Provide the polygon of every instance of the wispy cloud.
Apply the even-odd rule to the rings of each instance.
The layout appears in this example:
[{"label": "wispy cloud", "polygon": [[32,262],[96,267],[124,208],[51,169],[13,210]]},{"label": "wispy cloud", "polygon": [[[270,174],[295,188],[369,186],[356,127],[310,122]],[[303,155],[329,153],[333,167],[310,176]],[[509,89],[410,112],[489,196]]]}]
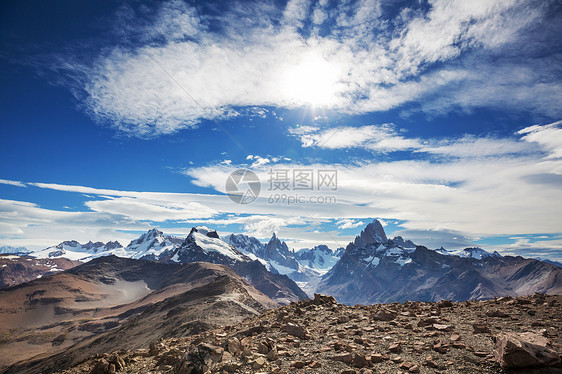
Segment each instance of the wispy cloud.
[{"label": "wispy cloud", "polygon": [[338,229],[350,229],[359,227],[365,225],[363,221],[356,221],[349,219],[341,219],[337,221]]},{"label": "wispy cloud", "polygon": [[375,151],[386,152],[413,149],[419,149],[422,145],[415,139],[407,139],[400,135],[394,130],[394,126],[389,124],[384,124],[379,126],[374,125],[357,127],[346,126],[333,129],[326,129],[322,130],[317,127],[305,127],[288,130],[291,134],[299,136],[303,147],[319,147],[331,149],[336,149],[357,147],[369,149]]},{"label": "wispy cloud", "polygon": [[354,127],[350,126],[345,126],[337,128],[323,129],[317,126],[305,126],[288,129],[290,135],[299,138],[303,147],[316,147],[330,149],[360,148],[376,152],[384,153],[409,150],[414,152],[464,158],[469,157],[482,157],[515,154],[522,155],[538,151],[539,147],[529,143],[541,143],[541,151],[560,148],[559,132],[562,132],[557,126],[559,122],[544,126],[538,125],[521,130],[518,134],[530,134],[523,137],[517,138],[478,137],[471,135],[465,135],[460,137],[435,139],[410,138],[392,124],[372,125]]},{"label": "wispy cloud", "polygon": [[25,187],[27,186],[23,183],[19,181],[15,181],[11,180],[0,179],[0,184],[4,184],[9,185],[20,187]]},{"label": "wispy cloud", "polygon": [[[484,237],[492,235],[559,234],[560,230],[560,214],[557,202],[562,200],[562,160],[553,156],[559,153],[562,146],[556,138],[561,122],[532,126],[521,130],[520,139],[462,138],[456,142],[442,140],[440,155],[409,160],[380,162],[373,160],[350,163],[302,163],[281,158],[253,156],[248,161],[254,165],[232,163],[193,167],[185,171],[195,185],[214,188],[218,194],[168,193],[99,189],[82,186],[4,181],[10,185],[24,185],[51,190],[72,192],[82,195],[85,200],[84,211],[74,212],[45,209],[31,202],[2,200],[0,204],[2,231],[7,237],[31,238],[29,233],[50,227],[67,227],[83,230],[91,228],[115,231],[125,228],[146,228],[153,224],[172,222],[188,224],[192,222],[242,225],[247,232],[264,239],[274,231],[286,232],[289,239],[294,235],[302,242],[311,241],[311,227],[323,222],[330,222],[341,229],[353,228],[372,217],[402,220],[404,229],[449,232],[468,237]],[[336,198],[332,204],[284,204],[270,201],[270,171],[277,168],[323,170],[336,168],[338,175],[337,190],[322,192]],[[235,204],[225,194],[225,182],[229,174],[240,167],[252,167],[262,182],[262,193],[254,203],[245,205]],[[307,197],[318,195],[319,191],[299,191],[300,195]],[[434,143],[433,139],[416,139],[419,144]],[[532,147],[526,152],[515,152],[519,147]],[[52,230],[59,235],[67,230]],[[324,231],[317,227],[318,236]],[[435,146],[427,151],[435,152]]]},{"label": "wispy cloud", "polygon": [[548,159],[558,159],[562,158],[562,128],[560,128],[562,121],[559,121],[545,126],[537,125],[524,128],[517,133],[524,134],[523,140],[530,142],[537,143],[549,152]]},{"label": "wispy cloud", "polygon": [[[549,143],[544,146],[523,136],[519,139],[465,137],[454,140],[417,139],[420,148],[413,151],[430,153],[440,156],[389,162],[364,161],[356,163],[322,164],[285,163],[281,165],[271,164],[254,169],[263,183],[262,191],[266,191],[269,170],[277,167],[283,169],[319,169],[336,168],[338,172],[337,204],[331,205],[329,212],[321,206],[306,207],[307,210],[325,218],[381,217],[405,220],[404,227],[417,230],[448,230],[474,236],[507,233],[558,233],[560,225],[559,208],[553,202],[562,200],[560,187],[561,163],[559,159],[552,159],[549,155],[559,149]],[[224,180],[237,166],[233,165],[229,168],[210,166],[187,169],[186,173],[194,179],[194,183],[224,192]],[[361,135],[374,133],[369,127],[358,131],[361,145],[369,144],[370,137]],[[538,138],[542,132],[550,133],[557,123],[532,128]],[[276,213],[290,215],[291,209],[272,205],[262,207]],[[354,137],[346,144],[341,137],[337,147],[352,147],[358,144]],[[297,131],[302,137],[317,129],[311,128]],[[253,208],[263,208],[258,204]]]},{"label": "wispy cloud", "polygon": [[[555,35],[560,32],[542,21],[555,5],[551,2],[490,1],[434,1],[426,8],[413,3],[397,15],[385,14],[387,7],[377,1],[364,0],[346,3],[336,9],[321,1],[290,1],[280,8],[266,3],[253,3],[251,7],[257,17],[249,18],[244,15],[249,5],[236,2],[229,5],[220,16],[205,15],[201,7],[193,7],[178,1],[163,2],[152,12],[125,6],[119,15],[117,32],[122,42],[117,46],[105,45],[96,56],[86,55],[81,63],[66,56],[67,62],[61,70],[60,59],[52,66],[76,81],[65,80],[80,98],[84,97],[87,110],[95,118],[131,135],[145,137],[171,133],[179,129],[197,126],[201,120],[238,116],[238,108],[267,106],[293,108],[305,105],[310,87],[330,82],[329,87],[317,87],[312,95],[324,94],[320,102],[344,113],[382,111],[413,102],[413,109],[434,113],[446,113],[459,107],[468,110],[477,107],[505,107],[553,116],[560,114],[561,87],[557,80],[556,57],[549,53],[550,45],[558,40],[528,40],[533,35]],[[287,88],[287,82],[296,81],[300,86]],[[542,53],[527,51],[530,43]],[[316,69],[306,69],[312,62]]]},{"label": "wispy cloud", "polygon": [[[24,185],[51,190],[73,192],[84,196],[84,210],[71,212],[43,208],[31,202],[0,200],[0,236],[5,243],[16,245],[44,245],[46,240],[58,241],[72,238],[85,240],[92,239],[132,238],[134,231],[144,230],[155,224],[168,225],[171,221],[186,227],[197,224],[228,227],[238,225],[243,231],[265,240],[275,231],[287,239],[291,246],[298,248],[326,243],[333,247],[345,245],[354,235],[342,236],[339,230],[358,228],[372,217],[401,220],[402,235],[420,244],[457,248],[471,244],[477,239],[502,235],[527,235],[560,234],[560,214],[558,201],[562,201],[560,178],[562,174],[562,159],[553,157],[561,148],[548,134],[556,133],[560,123],[532,126],[521,131],[520,139],[508,140],[487,138],[480,144],[477,139],[459,140],[463,150],[469,140],[478,148],[476,154],[488,147],[500,149],[477,158],[472,152],[457,151],[448,141],[443,147],[453,147],[446,151],[457,156],[383,162],[369,161],[335,164],[294,162],[268,156],[269,163],[254,165],[254,170],[262,182],[262,193],[256,201],[245,205],[235,204],[225,196],[225,181],[231,172],[248,164],[216,164],[212,166],[193,167],[185,171],[196,185],[210,187],[216,190],[217,194],[161,193],[157,192],[126,191],[34,182]],[[333,204],[280,204],[269,201],[269,171],[276,168],[289,169],[338,169],[338,189],[327,193],[337,198]],[[506,253],[526,254],[524,250],[556,258],[556,243],[547,238],[540,242],[527,243],[519,241],[515,245],[497,249]],[[534,147],[530,152],[512,153],[511,141]],[[315,195],[319,191],[298,191],[304,197]],[[252,156],[251,161],[266,158]]]}]

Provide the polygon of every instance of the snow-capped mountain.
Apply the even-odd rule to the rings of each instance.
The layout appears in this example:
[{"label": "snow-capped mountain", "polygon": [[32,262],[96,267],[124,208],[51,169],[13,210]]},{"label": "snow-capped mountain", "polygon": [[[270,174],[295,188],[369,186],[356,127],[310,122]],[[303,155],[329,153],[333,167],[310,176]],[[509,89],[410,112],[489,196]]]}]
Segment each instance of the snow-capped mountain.
[{"label": "snow-capped mountain", "polygon": [[466,248],[459,250],[447,250],[442,247],[434,251],[444,255],[448,255],[457,256],[465,258],[472,258],[481,260],[485,258],[492,257],[498,258],[502,257],[501,254],[496,251],[491,253],[483,249],[478,247],[474,247]]},{"label": "snow-capped mountain", "polygon": [[295,272],[299,272],[300,265],[298,261],[296,260],[294,252],[290,251],[286,243],[280,240],[274,232],[272,237],[265,247],[264,252],[258,256],[269,262],[280,274],[285,274],[291,277],[290,274]]},{"label": "snow-capped mountain", "polygon": [[[330,294],[345,303],[367,303],[408,300],[436,300],[446,298],[458,300],[506,295],[520,295],[526,292],[541,292],[558,289],[557,279],[562,279],[562,275],[557,275],[552,271],[560,269],[539,261],[507,256],[503,257],[497,252],[490,253],[480,248],[467,248],[455,251],[448,251],[443,248],[431,250],[398,236],[389,240],[380,221],[376,220],[366,226],[349,246],[333,251],[324,244],[294,252],[274,233],[268,243],[263,243],[251,236],[231,234],[222,239],[217,232],[206,227],[193,227],[185,239],[167,235],[156,229],[152,229],[123,247],[117,242],[90,242],[83,244],[76,241],[65,241],[56,246],[30,253],[31,257],[46,259],[63,258],[78,261],[87,261],[107,255],[169,263],[210,262],[229,266],[253,285],[278,302],[284,303],[304,297],[303,289],[310,297],[315,291]],[[526,271],[516,272],[529,265]]]},{"label": "snow-capped mountain", "polygon": [[388,241],[386,234],[382,225],[377,219],[371,223],[367,225],[365,229],[361,231],[360,235],[355,238],[353,245],[356,247],[364,247],[372,244],[376,244],[387,243]]},{"label": "snow-capped mountain", "polygon": [[130,242],[125,251],[128,255],[124,257],[157,261],[160,259],[168,256],[178,248],[182,243],[184,239],[168,235],[166,235],[157,229],[153,228],[136,239]]},{"label": "snow-capped mountain", "polygon": [[65,241],[55,246],[49,247],[39,251],[31,252],[29,255],[36,258],[58,258],[62,257],[76,261],[88,261],[94,258],[106,255],[114,254],[118,255],[124,252],[123,247],[117,242],[111,242],[105,243],[99,242],[89,242],[85,244],[81,244],[75,240]]},{"label": "snow-capped mountain", "polygon": [[273,273],[278,273],[287,276],[294,281],[311,297],[314,293],[322,275],[328,271],[337,261],[343,252],[343,248],[339,249],[335,253],[325,246],[321,245],[311,249],[305,249],[298,252],[291,251],[285,242],[280,240],[274,232],[270,241],[266,244],[261,243],[258,239],[240,234],[231,234],[224,239],[242,252],[253,259],[255,258],[263,264]]},{"label": "snow-capped mountain", "polygon": [[102,256],[113,255],[130,258],[151,260],[156,261],[167,256],[180,246],[184,239],[165,234],[158,230],[153,228],[136,239],[130,242],[128,246],[124,247],[117,241],[110,241],[106,243],[90,241],[84,245],[75,240],[65,241],[55,246],[50,247],[37,251],[28,253],[31,256],[37,258],[59,258],[63,257],[72,260],[85,262]]},{"label": "snow-capped mountain", "polygon": [[[258,239],[241,234],[232,234],[225,237],[225,241],[232,245],[253,259],[257,259],[265,265],[272,272],[285,275],[302,285],[307,282],[312,278],[318,277],[327,271],[338,260],[332,257],[335,255],[325,246],[321,245],[312,250],[307,249],[296,252],[290,250],[285,242],[280,240],[274,232],[272,236],[267,244],[261,243]],[[322,251],[326,248],[327,252]]]},{"label": "snow-capped mountain", "polygon": [[257,238],[249,236],[242,234],[231,234],[224,237],[224,241],[232,245],[245,254],[250,255],[257,256],[263,253],[265,248],[264,244],[260,242]]},{"label": "snow-capped mountain", "polygon": [[325,245],[318,245],[311,249],[305,248],[295,252],[295,257],[300,264],[310,269],[317,271],[322,274],[326,272],[334,266],[343,254],[343,247],[334,252]]},{"label": "snow-capped mountain", "polygon": [[405,240],[400,236],[396,236],[391,240],[394,244],[403,248],[411,248],[415,249],[416,248],[416,244],[415,244],[410,240]]},{"label": "snow-capped mountain", "polygon": [[0,254],[6,254],[21,255],[25,255],[30,253],[31,251],[24,247],[1,246],[0,246]]},{"label": "snow-capped mountain", "polygon": [[277,302],[284,304],[306,298],[306,294],[290,279],[273,271],[269,271],[263,264],[264,260],[259,259],[254,255],[247,255],[221,239],[217,232],[206,227],[194,227],[185,239],[167,235],[156,229],[152,229],[130,242],[128,246],[124,248],[117,242],[109,242],[105,244],[100,242],[81,244],[76,241],[65,241],[56,246],[50,247],[31,253],[31,257],[48,259],[63,258],[85,262],[104,256],[114,255],[120,257],[147,260],[164,263],[178,263],[209,262],[228,266],[265,294]]},{"label": "snow-capped mountain", "polygon": [[258,254],[263,255],[265,249],[265,245],[256,238],[242,234],[231,234],[224,237],[223,240],[227,243],[233,246],[241,252],[253,260],[259,261],[270,271],[276,274],[280,273],[276,269],[272,267],[270,263],[257,255]]},{"label": "snow-capped mountain", "polygon": [[225,241],[232,245],[245,254],[262,262],[270,271],[282,274],[287,275],[292,279],[291,274],[295,272],[299,273],[300,265],[296,259],[294,252],[289,250],[287,244],[279,239],[274,232],[272,237],[267,244],[262,243],[256,238],[240,234],[232,234],[225,237]]},{"label": "snow-capped mountain", "polygon": [[166,259],[161,257],[160,261],[170,261],[184,263],[200,261],[226,265],[233,269],[236,273],[245,278],[248,282],[278,303],[284,304],[308,297],[294,281],[285,276],[268,270],[261,260],[256,260],[254,256],[248,255],[221,239],[217,232],[206,227],[194,227],[179,248],[175,250],[172,256]]},{"label": "snow-capped mountain", "polygon": [[367,226],[347,247],[342,257],[323,277],[316,291],[335,296],[341,302],[351,304],[402,301],[408,300],[435,301],[445,298],[455,300],[482,299],[498,296],[517,296],[537,292],[546,292],[557,293],[562,292],[562,270],[551,265],[536,260],[519,257],[501,256],[498,252],[490,253],[479,248],[468,248],[460,251],[450,252],[443,249],[433,250],[420,246],[413,248],[406,241],[386,239],[382,226],[377,220]]},{"label": "snow-capped mountain", "polygon": [[192,228],[189,234],[183,243],[171,255],[170,260],[176,262],[184,263],[202,261],[222,264],[227,265],[231,265],[235,262],[250,262],[252,259],[228,243],[222,240],[215,230],[211,230],[204,226]]},{"label": "snow-capped mountain", "polygon": [[453,252],[453,255],[457,255],[460,257],[465,257],[470,258],[481,259],[479,260],[489,257],[495,257],[497,258],[502,257],[496,250],[492,253],[491,253],[481,248],[475,247],[473,248],[466,248],[462,250]]}]

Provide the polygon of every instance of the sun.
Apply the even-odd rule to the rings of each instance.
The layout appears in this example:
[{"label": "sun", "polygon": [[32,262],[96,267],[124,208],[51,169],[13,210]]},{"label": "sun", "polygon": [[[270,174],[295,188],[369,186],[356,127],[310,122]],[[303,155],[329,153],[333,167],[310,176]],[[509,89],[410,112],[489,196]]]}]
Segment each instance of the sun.
[{"label": "sun", "polygon": [[306,104],[314,106],[328,106],[335,103],[337,90],[337,83],[339,79],[339,70],[337,65],[328,61],[321,56],[316,54],[311,54],[304,56],[297,64],[287,68],[281,78],[281,84],[282,94],[290,101],[301,104]]}]

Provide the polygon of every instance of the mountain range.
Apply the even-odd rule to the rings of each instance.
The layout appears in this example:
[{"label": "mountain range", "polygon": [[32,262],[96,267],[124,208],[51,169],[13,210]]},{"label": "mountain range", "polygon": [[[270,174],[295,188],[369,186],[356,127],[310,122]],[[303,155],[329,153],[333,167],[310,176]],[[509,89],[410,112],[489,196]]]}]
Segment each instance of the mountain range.
[{"label": "mountain range", "polygon": [[346,248],[340,260],[323,277],[316,291],[335,296],[338,301],[347,304],[368,304],[409,300],[436,301],[443,299],[458,301],[473,299],[489,299],[494,297],[527,295],[536,292],[554,294],[562,294],[562,269],[550,264],[533,259],[525,259],[521,257],[503,256],[496,252],[491,253],[479,248],[468,248],[460,251],[432,250],[422,246],[405,246],[402,238],[387,239],[380,221],[373,221]]},{"label": "mountain range", "polygon": [[[294,251],[274,233],[267,243],[243,234],[231,234],[221,238],[216,231],[202,226],[193,228],[185,238],[167,235],[156,229],[151,229],[124,247],[117,241],[80,243],[69,240],[33,253],[22,248],[9,251],[24,253],[31,258],[44,259],[69,259],[75,261],[86,261],[108,255],[166,263],[190,263],[200,261],[226,265],[248,280],[256,287],[277,302],[284,304],[304,298],[318,291],[333,295],[341,302],[350,304],[412,300],[430,301],[445,298],[454,300],[483,299],[506,295],[517,296],[536,291],[550,293],[560,293],[560,268],[553,262],[502,255],[479,248],[468,248],[452,251],[441,248],[434,250],[421,246],[399,236],[389,239],[381,223],[377,219],[367,225],[348,247],[333,250],[324,245]],[[2,283],[6,286],[32,279],[48,268],[32,272],[26,271],[17,276],[11,275],[11,283]]]}]

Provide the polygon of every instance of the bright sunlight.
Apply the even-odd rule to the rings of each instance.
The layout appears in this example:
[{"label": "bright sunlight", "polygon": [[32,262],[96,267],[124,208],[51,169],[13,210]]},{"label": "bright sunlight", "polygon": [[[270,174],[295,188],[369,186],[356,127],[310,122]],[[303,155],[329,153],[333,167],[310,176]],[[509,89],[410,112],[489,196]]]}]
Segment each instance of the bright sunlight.
[{"label": "bright sunlight", "polygon": [[337,89],[337,82],[339,78],[339,68],[334,64],[329,62],[322,57],[316,54],[311,54],[306,56],[296,65],[288,68],[283,75],[281,84],[283,93],[289,100],[309,104],[313,106],[326,106],[335,102]]}]

